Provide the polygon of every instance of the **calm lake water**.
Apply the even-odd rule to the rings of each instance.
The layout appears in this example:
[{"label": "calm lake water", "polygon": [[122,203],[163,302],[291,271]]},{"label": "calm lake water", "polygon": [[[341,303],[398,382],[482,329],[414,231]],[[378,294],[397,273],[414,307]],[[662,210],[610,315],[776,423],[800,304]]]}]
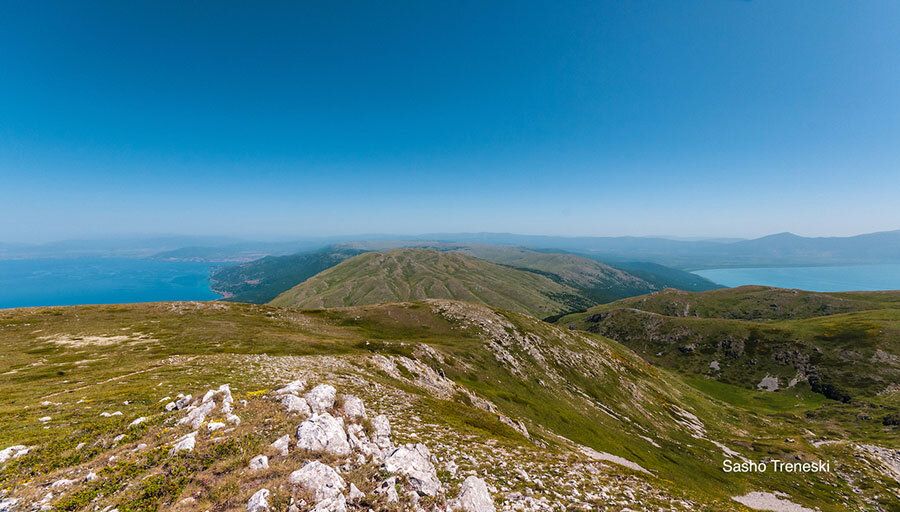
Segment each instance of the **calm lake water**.
[{"label": "calm lake water", "polygon": [[191,262],[169,262],[133,259],[107,258],[0,260],[0,308],[60,305],[125,303],[179,300],[209,300],[219,298],[209,289],[208,277],[211,269],[216,264]]},{"label": "calm lake water", "polygon": [[694,273],[724,286],[731,287],[751,284],[818,291],[900,290],[900,264],[886,264],[884,265],[871,265],[828,267],[753,268],[714,269],[695,271]]}]

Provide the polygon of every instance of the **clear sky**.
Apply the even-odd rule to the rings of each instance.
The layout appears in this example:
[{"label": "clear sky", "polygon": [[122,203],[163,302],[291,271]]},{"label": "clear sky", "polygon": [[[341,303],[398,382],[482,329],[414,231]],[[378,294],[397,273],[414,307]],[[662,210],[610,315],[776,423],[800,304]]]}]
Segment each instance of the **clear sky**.
[{"label": "clear sky", "polygon": [[485,231],[571,235],[755,236],[788,230],[805,235],[843,235],[900,228],[900,1],[774,0],[511,2],[459,1],[192,2],[180,1],[0,1],[0,241],[32,241],[126,233],[226,234],[248,236]]}]

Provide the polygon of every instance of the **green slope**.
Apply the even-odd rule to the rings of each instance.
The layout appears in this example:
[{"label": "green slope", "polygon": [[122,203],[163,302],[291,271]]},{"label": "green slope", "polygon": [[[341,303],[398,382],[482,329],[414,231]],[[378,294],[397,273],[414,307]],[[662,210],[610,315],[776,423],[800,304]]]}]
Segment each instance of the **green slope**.
[{"label": "green slope", "polygon": [[213,288],[226,296],[226,300],[237,302],[265,303],[316,274],[360,253],[406,248],[423,248],[446,252],[458,252],[506,266],[539,274],[578,290],[589,301],[579,304],[580,308],[659,290],[667,287],[695,291],[714,289],[719,286],[703,278],[687,272],[649,263],[622,263],[613,267],[586,257],[550,250],[535,250],[517,247],[476,244],[455,244],[400,241],[338,243],[323,249],[286,256],[268,257],[242,264],[222,267],[211,274]]},{"label": "green slope", "polygon": [[[466,474],[479,474],[491,482],[498,505],[510,510],[522,494],[546,501],[550,510],[747,510],[730,499],[751,491],[781,492],[792,501],[823,512],[896,508],[895,482],[865,455],[859,457],[851,444],[815,445],[814,440],[835,436],[897,448],[896,430],[861,434],[815,416],[818,410],[841,405],[836,402],[759,393],[721,385],[706,388],[648,364],[625,346],[593,334],[559,328],[524,315],[456,301],[432,301],[307,311],[292,308],[222,303],[174,303],[9,310],[0,312],[0,352],[9,369],[0,376],[0,447],[18,443],[33,447],[27,455],[0,466],[0,488],[29,500],[40,501],[51,481],[96,471],[97,482],[55,489],[51,504],[60,510],[92,510],[115,506],[126,511],[168,509],[192,496],[196,510],[243,511],[247,498],[261,487],[271,488],[279,506],[287,507],[286,475],[317,455],[294,450],[289,458],[273,457],[269,471],[256,474],[246,471],[247,460],[284,433],[294,432],[300,419],[287,415],[269,397],[269,391],[298,376],[311,383],[328,382],[362,397],[373,411],[390,415],[396,442],[425,442],[435,454],[440,477],[454,489]],[[222,383],[231,383],[241,424],[233,431],[210,434],[202,426],[195,455],[168,457],[168,443],[189,431],[172,423],[160,400],[182,392],[198,395]],[[726,448],[757,461],[766,456],[788,461],[829,459],[841,471],[822,474],[725,474],[720,470]],[[329,455],[321,460],[344,467],[343,473],[368,494],[383,476],[377,467]],[[396,510],[371,495],[366,506],[349,510]],[[139,427],[127,426],[139,415],[150,419]],[[98,412],[119,410],[123,416],[104,418]],[[598,451],[625,459],[612,464]]]},{"label": "green slope", "polygon": [[225,295],[225,300],[237,302],[265,303],[270,301],[286,290],[324,270],[330,268],[351,257],[361,253],[359,250],[332,246],[324,249],[285,256],[269,256],[247,263],[223,267],[213,272],[210,277],[212,290]]},{"label": "green slope", "polygon": [[442,252],[425,249],[399,249],[385,252],[365,253],[350,259],[311,278],[281,294],[270,303],[274,305],[312,308],[336,307],[437,298],[457,299],[492,305],[542,318],[585,307],[592,303],[575,289],[538,274],[506,267],[454,252]]},{"label": "green slope", "polygon": [[624,299],[612,304],[597,307],[590,310],[588,315],[612,308],[631,308],[668,316],[756,320],[777,320],[805,318],[886,308],[900,308],[900,292],[839,292],[829,293],[758,286],[743,286],[739,287],[694,293],[671,289],[662,290],[657,293]]},{"label": "green slope", "polygon": [[790,392],[794,385],[846,402],[858,403],[863,409],[874,408],[868,419],[881,420],[897,411],[885,398],[900,382],[900,308],[897,303],[900,293],[870,292],[828,294],[760,287],[742,287],[693,294],[671,290],[645,296],[626,299],[560,318],[560,324],[608,336],[632,348],[652,363],[691,376],[702,376],[750,389],[756,389],[766,377],[775,377],[782,392]]}]

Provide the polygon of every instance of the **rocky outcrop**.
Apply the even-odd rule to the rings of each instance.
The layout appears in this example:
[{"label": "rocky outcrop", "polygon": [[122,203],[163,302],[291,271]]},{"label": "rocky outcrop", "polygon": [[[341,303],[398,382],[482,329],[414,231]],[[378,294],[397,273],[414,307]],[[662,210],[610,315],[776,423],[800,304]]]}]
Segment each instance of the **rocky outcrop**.
[{"label": "rocky outcrop", "polygon": [[465,512],[495,512],[495,505],[484,480],[474,476],[468,476],[460,487],[459,497],[447,504],[450,510],[461,510]]},{"label": "rocky outcrop", "polygon": [[342,493],[346,487],[346,483],[343,479],[333,468],[318,461],[310,461],[303,468],[290,474],[288,480],[290,484],[298,486],[304,490],[313,493],[314,499],[318,502],[327,499],[336,497]]},{"label": "rocky outcrop", "polygon": [[343,395],[343,412],[346,417],[354,419],[363,419],[367,418],[365,407],[361,399],[352,395]]},{"label": "rocky outcrop", "polygon": [[326,384],[320,384],[305,395],[305,399],[313,413],[323,413],[334,406],[336,395],[336,390],[333,386]]},{"label": "rocky outcrop", "polygon": [[175,442],[170,450],[170,455],[174,455],[181,451],[185,451],[190,452],[195,448],[197,432],[193,432],[182,437]]},{"label": "rocky outcrop", "polygon": [[206,416],[214,410],[217,405],[213,402],[206,402],[197,407],[195,407],[189,410],[188,414],[177,422],[178,425],[186,424],[190,424],[192,429],[197,429],[206,421]]},{"label": "rocky outcrop", "polygon": [[247,512],[265,512],[269,510],[268,498],[271,492],[267,489],[263,488],[256,492],[249,500],[246,508]]},{"label": "rocky outcrop", "polygon": [[383,466],[385,470],[391,473],[398,473],[406,476],[411,487],[420,494],[430,496],[435,496],[442,490],[442,483],[437,479],[436,471],[431,459],[431,455],[427,447],[423,444],[408,444],[399,447],[386,457]]},{"label": "rocky outcrop", "polygon": [[381,449],[392,449],[391,434],[391,425],[386,415],[377,415],[372,421],[373,432],[372,441]]},{"label": "rocky outcrop", "polygon": [[347,510],[345,497],[341,494],[334,497],[323,500],[317,503],[311,512],[346,512]]},{"label": "rocky outcrop", "polygon": [[281,402],[289,413],[294,412],[306,415],[312,414],[312,410],[305,399],[292,394],[282,395]]},{"label": "rocky outcrop", "polygon": [[298,395],[304,391],[306,384],[303,380],[294,380],[283,387],[278,389],[273,393],[276,395],[282,395],[289,394]]},{"label": "rocky outcrop", "polygon": [[298,426],[296,435],[298,447],[313,451],[322,451],[336,455],[348,455],[351,450],[342,422],[336,419],[327,412],[319,414],[314,414]]}]

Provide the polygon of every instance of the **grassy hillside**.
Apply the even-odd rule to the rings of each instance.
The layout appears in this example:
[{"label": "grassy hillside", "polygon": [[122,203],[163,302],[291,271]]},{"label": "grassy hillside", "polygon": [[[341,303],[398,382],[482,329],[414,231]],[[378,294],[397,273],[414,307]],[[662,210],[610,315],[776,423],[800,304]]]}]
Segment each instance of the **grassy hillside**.
[{"label": "grassy hillside", "polygon": [[[822,419],[819,413],[843,405],[820,397],[765,394],[716,383],[704,387],[649,365],[623,345],[589,333],[561,329],[526,316],[463,302],[433,300],[425,302],[314,310],[222,303],[175,303],[0,310],[0,353],[8,369],[0,375],[0,447],[19,444],[31,447],[26,455],[0,463],[0,487],[4,495],[23,500],[23,510],[38,502],[62,510],[244,510],[249,496],[264,487],[271,490],[276,509],[285,509],[290,498],[312,499],[286,484],[286,475],[313,458],[340,468],[343,476],[362,490],[365,501],[347,506],[349,510],[407,510],[413,508],[403,491],[400,504],[389,505],[374,490],[387,475],[372,459],[328,455],[292,447],[288,457],[276,456],[267,445],[284,434],[293,435],[303,416],[287,414],[271,391],[298,377],[310,385],[329,383],[364,400],[371,416],[389,416],[394,443],[419,442],[429,446],[446,495],[453,497],[466,475],[476,474],[487,480],[499,511],[525,506],[549,510],[671,510],[748,511],[731,498],[753,492],[779,493],[779,498],[822,511],[898,509],[897,484],[881,457],[885,452],[861,446],[898,447],[896,426],[859,431],[854,424]],[[240,423],[215,432],[201,424],[193,452],[169,455],[172,443],[191,430],[178,422],[186,412],[164,412],[163,406],[182,392],[198,396],[227,382],[231,386]],[[741,457],[795,461],[831,460],[836,470],[825,473],[726,474],[720,469],[723,459]],[[248,459],[261,452],[270,454],[270,468],[259,473],[247,470]],[[435,510],[440,498],[418,500],[426,510]],[[149,418],[138,426],[128,426],[138,417]],[[71,483],[49,487],[65,478]]]},{"label": "grassy hillside", "polygon": [[546,251],[536,251],[522,248],[484,245],[471,245],[457,249],[461,252],[493,262],[524,270],[541,273],[576,289],[596,303],[604,303],[626,297],[645,294],[668,287],[676,287],[694,291],[714,289],[718,286],[699,276],[659,265],[634,263],[622,265],[628,269],[613,267],[579,255]]},{"label": "grassy hillside", "polygon": [[542,318],[585,307],[592,304],[575,289],[543,275],[502,266],[455,252],[442,252],[425,249],[400,249],[391,251],[361,254],[319,274],[283,293],[270,303],[274,305],[312,308],[323,307],[335,307],[436,298],[456,299],[492,305]]},{"label": "grassy hillside", "polygon": [[446,252],[455,251],[506,266],[539,274],[578,290],[587,300],[582,307],[647,293],[669,287],[693,291],[714,289],[719,286],[697,275],[651,263],[624,263],[613,267],[585,257],[546,250],[539,251],[516,247],[475,244],[455,244],[381,240],[379,241],[343,243],[330,246],[320,250],[287,256],[273,256],[242,264],[223,267],[212,273],[211,280],[215,290],[225,295],[227,300],[237,302],[266,303],[317,273],[336,265],[347,258],[361,253],[406,248],[423,248]]},{"label": "grassy hillside", "polygon": [[799,384],[831,398],[847,402],[857,402],[864,409],[871,409],[865,421],[881,421],[897,411],[887,397],[900,383],[900,309],[897,305],[898,293],[841,293],[827,294],[759,287],[742,287],[694,294],[669,290],[646,296],[627,299],[593,308],[586,312],[563,317],[559,323],[607,336],[627,345],[654,364],[694,376],[702,376],[746,388],[777,387],[786,393]]},{"label": "grassy hillside", "polygon": [[284,256],[269,256],[250,262],[221,268],[212,273],[210,279],[213,290],[224,295],[226,300],[237,302],[264,303],[269,302],[283,292],[324,270],[328,269],[349,258],[361,253],[361,251],[347,248],[329,247],[325,249]]},{"label": "grassy hillside", "polygon": [[776,320],[804,318],[887,308],[900,308],[900,292],[844,292],[828,293],[757,286],[740,287],[693,293],[672,289],[662,290],[656,293],[629,298],[591,309],[589,314],[611,309],[631,308],[668,316],[754,320]]}]

